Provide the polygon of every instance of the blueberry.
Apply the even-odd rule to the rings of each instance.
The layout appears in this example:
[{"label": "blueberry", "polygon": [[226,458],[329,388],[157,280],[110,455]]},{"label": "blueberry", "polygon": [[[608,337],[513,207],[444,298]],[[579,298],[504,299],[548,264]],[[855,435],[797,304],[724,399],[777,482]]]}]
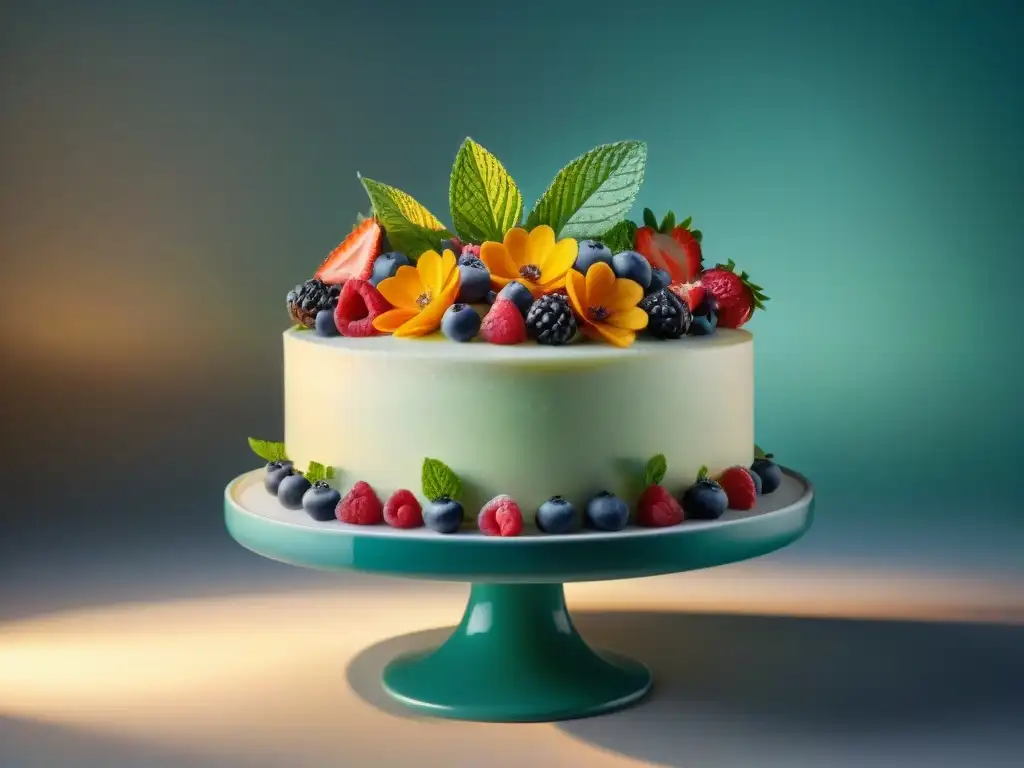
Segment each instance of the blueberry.
[{"label": "blueberry", "polygon": [[706,314],[696,315],[692,317],[688,332],[689,335],[700,336],[705,336],[714,334],[717,326],[717,312],[712,311]]},{"label": "blueberry", "polygon": [[271,494],[276,495],[282,479],[293,472],[293,463],[290,461],[273,461],[266,464],[266,472],[264,482],[266,490]]},{"label": "blueberry", "polygon": [[626,526],[629,516],[629,511],[625,502],[607,491],[603,491],[588,502],[586,510],[586,520],[591,527],[605,531],[617,531],[622,529]]},{"label": "blueberry", "polygon": [[647,291],[648,294],[658,293],[668,287],[672,281],[670,273],[666,270],[656,268],[651,271],[651,281]]},{"label": "blueberry", "polygon": [[401,266],[411,266],[411,263],[405,254],[398,252],[388,252],[380,254],[373,264],[372,274],[369,281],[372,285],[377,286],[382,281],[395,275]]},{"label": "blueberry", "polygon": [[761,479],[761,493],[766,494],[771,494],[781,485],[782,479],[782,473],[781,469],[772,459],[770,454],[763,458],[756,459],[751,466],[751,471]]},{"label": "blueberry", "polygon": [[462,506],[459,502],[447,497],[441,497],[428,503],[423,510],[423,517],[425,526],[439,533],[450,534],[457,532],[462,524],[464,516],[464,511]]},{"label": "blueberry", "polygon": [[460,287],[458,301],[469,304],[482,302],[490,290],[490,274],[484,264],[479,258],[469,255],[459,258]]},{"label": "blueberry", "polygon": [[710,479],[705,478],[699,480],[684,493],[682,500],[682,505],[687,519],[712,520],[719,518],[726,510],[728,506],[728,500],[725,491],[717,482]]},{"label": "blueberry", "polygon": [[576,526],[576,513],[572,504],[560,496],[555,496],[542,503],[536,512],[536,524],[541,531],[553,534],[561,534],[571,532]]},{"label": "blueberry", "polygon": [[456,303],[449,307],[444,314],[441,321],[441,329],[445,336],[454,341],[461,342],[467,342],[473,339],[479,331],[481,324],[481,318],[478,312],[472,307],[464,303]]},{"label": "blueberry", "polygon": [[281,504],[287,508],[292,509],[302,509],[303,497],[306,491],[311,488],[311,482],[302,474],[297,472],[293,472],[282,479],[278,487],[277,495]]},{"label": "blueberry", "polygon": [[489,305],[493,304],[497,297],[497,293],[491,289],[487,294],[484,299],[485,303]]},{"label": "blueberry", "polygon": [[584,240],[578,244],[578,254],[573,268],[586,275],[587,270],[596,262],[601,261],[611,266],[612,262],[612,253],[605,244],[595,240]]},{"label": "blueberry", "polygon": [[650,287],[652,279],[652,267],[645,257],[634,251],[624,251],[613,256],[611,265],[616,277],[633,280],[646,290]]},{"label": "blueberry", "polygon": [[756,492],[758,496],[762,495],[763,491],[763,482],[761,476],[755,471],[752,468],[747,470],[748,474],[750,475],[754,483]]},{"label": "blueberry", "polygon": [[323,481],[318,481],[305,491],[302,497],[301,503],[306,512],[316,521],[328,521],[336,519],[336,509],[341,499],[341,493]]},{"label": "blueberry", "polygon": [[334,310],[330,309],[322,309],[317,313],[315,321],[315,331],[317,335],[328,337],[340,335],[335,322]]},{"label": "blueberry", "polygon": [[496,296],[513,301],[525,317],[533,303],[533,296],[527,287],[518,281],[511,281],[505,285]]}]

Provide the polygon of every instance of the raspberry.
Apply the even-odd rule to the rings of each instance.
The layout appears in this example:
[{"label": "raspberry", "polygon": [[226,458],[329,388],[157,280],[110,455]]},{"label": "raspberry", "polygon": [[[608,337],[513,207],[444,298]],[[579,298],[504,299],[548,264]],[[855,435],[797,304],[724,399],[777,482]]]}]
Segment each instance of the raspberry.
[{"label": "raspberry", "polygon": [[517,305],[509,299],[498,298],[493,304],[481,323],[480,337],[487,342],[495,344],[514,345],[525,341],[527,337],[525,320]]},{"label": "raspberry", "polygon": [[718,481],[727,495],[729,508],[740,510],[750,510],[756,505],[757,497],[757,491],[755,483],[747,469],[740,466],[735,466],[727,469],[721,476]]},{"label": "raspberry", "polygon": [[370,485],[363,481],[358,481],[339,502],[336,512],[337,518],[342,522],[358,525],[375,525],[383,521],[383,511],[381,503]]},{"label": "raspberry", "polygon": [[[465,257],[473,257],[478,258],[480,253],[480,246],[478,245],[468,244],[463,246],[460,256]],[[460,258],[459,262],[462,263],[462,259]]]},{"label": "raspberry", "polygon": [[372,323],[375,318],[392,308],[387,301],[370,282],[353,278],[345,283],[335,309],[335,321],[338,331],[345,337],[366,337],[378,334]]},{"label": "raspberry", "polygon": [[523,530],[523,518],[518,504],[508,495],[499,495],[487,502],[478,515],[478,527],[484,534],[492,536],[518,536]]},{"label": "raspberry", "polygon": [[641,496],[637,506],[636,521],[638,525],[649,527],[664,527],[676,525],[683,521],[683,510],[678,501],[661,485],[649,485]]},{"label": "raspberry", "polygon": [[527,331],[538,343],[548,345],[562,345],[571,341],[577,332],[577,322],[567,296],[559,293],[554,293],[542,297],[532,304],[526,316]]},{"label": "raspberry", "polygon": [[386,502],[383,508],[383,518],[388,525],[398,528],[412,528],[419,527],[424,524],[421,505],[412,492],[408,490],[403,489],[393,492]]}]

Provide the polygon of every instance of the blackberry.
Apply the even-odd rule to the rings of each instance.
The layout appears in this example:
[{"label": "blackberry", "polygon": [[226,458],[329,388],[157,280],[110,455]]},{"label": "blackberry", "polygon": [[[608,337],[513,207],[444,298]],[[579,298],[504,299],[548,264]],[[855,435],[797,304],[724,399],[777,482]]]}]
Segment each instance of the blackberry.
[{"label": "blackberry", "polygon": [[691,314],[686,304],[674,292],[664,289],[644,297],[638,306],[649,316],[647,332],[654,337],[662,339],[674,339],[679,338],[686,334],[691,322]]},{"label": "blackberry", "polygon": [[526,323],[528,335],[539,343],[547,345],[562,345],[571,341],[577,332],[577,322],[566,296],[559,294],[549,294],[540,298],[531,305],[526,316]]},{"label": "blackberry", "polygon": [[340,285],[327,285],[317,278],[312,278],[297,286],[287,294],[287,305],[290,316],[295,323],[310,328],[314,327],[318,312],[324,309],[333,309],[337,306],[341,289]]}]

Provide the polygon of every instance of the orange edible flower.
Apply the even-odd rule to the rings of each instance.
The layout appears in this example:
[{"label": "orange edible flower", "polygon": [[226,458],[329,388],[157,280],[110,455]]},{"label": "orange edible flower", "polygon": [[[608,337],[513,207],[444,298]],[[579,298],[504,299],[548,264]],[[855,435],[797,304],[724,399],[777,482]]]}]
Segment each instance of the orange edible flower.
[{"label": "orange edible flower", "polygon": [[580,320],[580,330],[590,338],[601,338],[619,347],[627,347],[633,343],[636,331],[644,329],[648,322],[648,315],[636,305],[643,299],[643,289],[637,282],[628,279],[616,278],[612,268],[604,262],[596,262],[589,267],[585,276],[576,270],[570,270],[566,283],[567,293],[574,310]]},{"label": "orange edible flower", "polygon": [[427,251],[420,256],[415,266],[401,266],[394,276],[381,281],[377,287],[379,291],[394,308],[381,314],[373,320],[373,327],[379,332],[392,334],[397,337],[424,336],[438,329],[444,312],[455,302],[460,288],[459,272],[454,252],[445,250],[443,256],[434,251]]},{"label": "orange edible flower", "polygon": [[535,298],[562,289],[565,285],[567,273],[571,270],[578,254],[578,245],[575,239],[566,238],[556,242],[554,230],[549,226],[541,224],[529,232],[521,228],[514,228],[505,233],[503,243],[490,241],[483,243],[480,249],[480,258],[489,270],[493,288],[499,290],[511,281],[518,281],[528,288]]}]

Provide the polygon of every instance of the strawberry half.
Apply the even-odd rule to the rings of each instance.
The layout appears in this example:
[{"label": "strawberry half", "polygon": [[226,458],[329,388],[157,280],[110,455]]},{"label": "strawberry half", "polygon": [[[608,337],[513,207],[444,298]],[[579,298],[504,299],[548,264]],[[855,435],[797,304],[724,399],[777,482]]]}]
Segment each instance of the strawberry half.
[{"label": "strawberry half", "polygon": [[342,284],[350,279],[369,280],[372,274],[373,262],[380,253],[383,229],[375,218],[369,217],[358,223],[348,236],[330,253],[316,272],[314,276],[326,284]]},{"label": "strawberry half", "polygon": [[765,310],[764,303],[769,300],[761,287],[751,282],[746,271],[736,274],[734,261],[730,260],[724,265],[718,265],[703,272],[700,281],[704,288],[716,298],[718,303],[718,326],[725,328],[739,328],[751,319],[755,309]]},{"label": "strawberry half", "polygon": [[705,298],[706,290],[699,280],[691,283],[674,283],[670,284],[669,289],[685,302],[692,312],[696,312],[701,306]]},{"label": "strawberry half", "polygon": [[701,247],[702,233],[698,230],[690,230],[691,217],[676,226],[674,213],[670,211],[659,224],[651,209],[645,209],[643,213],[644,226],[637,229],[634,240],[634,249],[643,255],[653,267],[665,270],[670,274],[672,283],[691,283],[701,271],[703,261]]}]

